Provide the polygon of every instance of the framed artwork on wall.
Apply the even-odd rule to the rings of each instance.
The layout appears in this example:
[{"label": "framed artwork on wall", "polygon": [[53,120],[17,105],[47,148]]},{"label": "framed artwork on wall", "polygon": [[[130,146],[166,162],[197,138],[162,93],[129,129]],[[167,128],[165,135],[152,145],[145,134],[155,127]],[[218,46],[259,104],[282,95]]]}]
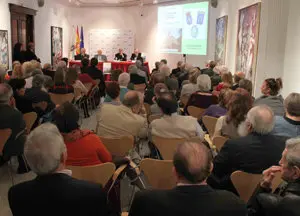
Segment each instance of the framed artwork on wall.
[{"label": "framed artwork on wall", "polygon": [[58,62],[59,62],[62,57],[63,53],[63,29],[59,27],[57,27],[51,26],[51,63],[55,69]]},{"label": "framed artwork on wall", "polygon": [[215,54],[215,60],[219,65],[223,65],[225,64],[226,50],[227,34],[228,16],[224,16],[219,18],[216,20],[216,35]]},{"label": "framed artwork on wall", "polygon": [[256,68],[257,62],[258,47],[259,39],[260,16],[261,10],[261,3],[257,3],[255,4],[239,10],[237,38],[236,53],[236,72],[240,71],[245,73],[245,77],[255,83]]},{"label": "framed artwork on wall", "polygon": [[7,70],[9,67],[9,58],[8,41],[8,31],[6,30],[0,30],[0,66],[2,66],[6,68]]}]

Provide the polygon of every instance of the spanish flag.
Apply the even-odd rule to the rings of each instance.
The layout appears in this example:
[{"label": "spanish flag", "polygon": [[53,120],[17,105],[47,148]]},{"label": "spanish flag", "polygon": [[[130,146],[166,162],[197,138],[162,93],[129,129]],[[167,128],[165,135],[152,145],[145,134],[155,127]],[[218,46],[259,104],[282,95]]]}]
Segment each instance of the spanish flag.
[{"label": "spanish flag", "polygon": [[80,39],[78,27],[77,25],[76,36],[75,47],[76,55],[80,54]]}]

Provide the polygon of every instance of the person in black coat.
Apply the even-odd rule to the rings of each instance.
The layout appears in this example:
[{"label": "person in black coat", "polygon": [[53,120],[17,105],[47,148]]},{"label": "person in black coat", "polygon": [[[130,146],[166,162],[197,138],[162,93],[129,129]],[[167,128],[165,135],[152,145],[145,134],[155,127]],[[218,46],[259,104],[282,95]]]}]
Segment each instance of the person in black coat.
[{"label": "person in black coat", "polygon": [[13,53],[13,62],[15,61],[19,61],[21,64],[25,62],[25,52],[22,50],[23,44],[18,42],[18,44],[17,42],[14,46]]},{"label": "person in black coat", "polygon": [[71,176],[71,171],[66,169],[67,151],[63,138],[55,125],[46,123],[33,130],[28,137],[24,153],[32,170],[37,176],[35,179],[21,183],[10,188],[8,195],[9,205],[14,216],[27,215],[35,216],[40,215],[50,216],[55,215],[68,215],[77,216],[88,215],[93,216],[95,215],[108,216],[109,210],[108,210],[106,194],[101,185],[96,184],[76,179]]},{"label": "person in black coat", "polygon": [[88,75],[94,80],[100,80],[98,87],[99,87],[100,92],[101,96],[104,96],[105,94],[105,82],[104,78],[103,73],[100,69],[97,68],[98,62],[97,58],[92,58],[90,67],[88,67],[87,72]]},{"label": "person in black coat", "polygon": [[127,56],[124,52],[123,54],[123,49],[119,49],[119,51],[116,55],[115,53],[115,60],[122,61],[127,61]]},{"label": "person in black coat", "polygon": [[31,43],[28,43],[27,49],[24,54],[24,60],[27,61],[35,60],[39,62],[40,62],[40,60],[36,55],[34,51],[35,47],[33,42],[29,42]]},{"label": "person in black coat", "polygon": [[[299,208],[300,202],[300,150],[300,137],[287,140],[285,149],[282,154],[282,157],[279,163],[279,166],[273,166],[264,171],[262,180],[259,185],[257,189],[248,203],[249,212],[249,216],[272,216],[286,216],[284,215],[293,216],[299,216],[300,214]],[[272,184],[275,178],[276,173],[280,173],[281,177],[284,181],[272,194]]]},{"label": "person in black coat", "polygon": [[141,54],[137,48],[136,50],[135,48],[134,53],[132,53],[130,60],[135,61],[140,59],[141,57],[142,59]]},{"label": "person in black coat", "polygon": [[135,196],[128,216],[163,216],[170,215],[174,216],[193,215],[205,215],[222,216],[226,215],[245,216],[247,213],[246,205],[240,199],[230,192],[224,191],[216,191],[206,184],[206,180],[212,168],[212,156],[208,148],[203,144],[187,142],[177,146],[173,159],[173,163],[175,168],[174,173],[174,177],[176,176],[177,185],[174,189],[168,190],[153,190],[138,192]]},{"label": "person in black coat", "polygon": [[85,48],[81,48],[80,53],[81,54],[79,54],[74,57],[76,61],[77,60],[81,60],[85,58],[89,59],[89,55],[87,54],[86,53],[86,49]]},{"label": "person in black coat", "polygon": [[281,157],[281,154],[285,146],[286,138],[274,136],[270,134],[274,126],[274,115],[271,109],[266,106],[258,106],[253,108],[248,112],[246,120],[242,129],[240,128],[239,132],[243,134],[250,133],[243,137],[226,141],[219,153],[214,160],[214,168],[212,173],[208,180],[208,184],[214,188],[221,189],[225,189],[237,193],[230,179],[231,174],[235,171],[240,170],[248,173],[259,174],[269,167],[278,164]]}]

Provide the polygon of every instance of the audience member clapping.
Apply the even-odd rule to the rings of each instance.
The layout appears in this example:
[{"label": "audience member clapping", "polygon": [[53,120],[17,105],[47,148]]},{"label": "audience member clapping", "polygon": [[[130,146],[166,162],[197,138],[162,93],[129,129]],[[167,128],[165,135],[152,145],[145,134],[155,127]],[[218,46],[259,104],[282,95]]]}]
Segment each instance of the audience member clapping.
[{"label": "audience member clapping", "polygon": [[231,193],[224,191],[214,191],[211,187],[206,184],[206,180],[210,173],[213,167],[212,162],[212,156],[207,147],[202,144],[186,142],[186,143],[178,145],[173,158],[173,163],[174,167],[173,171],[177,184],[176,188],[169,190],[151,190],[139,192],[136,194],[129,213],[129,216],[162,216],[171,215],[175,216],[190,215],[211,215],[218,216],[229,215],[242,216],[247,215],[246,205],[238,198]]},{"label": "audience member clapping", "polygon": [[254,102],[254,106],[264,104],[264,105],[268,105],[273,111],[276,117],[277,116],[283,116],[284,114],[283,97],[279,94],[281,89],[283,87],[281,78],[276,79],[276,80],[273,78],[269,78],[264,81],[261,87],[261,92],[263,95],[255,100]]},{"label": "audience member clapping", "polygon": [[[58,213],[64,215],[99,215],[108,216],[107,196],[100,185],[75,179],[71,177],[71,171],[66,169],[67,153],[67,149],[63,139],[55,125],[47,123],[40,126],[30,133],[26,143],[24,153],[33,172],[37,174],[37,178],[14,186],[10,188],[8,195],[9,202],[13,215],[39,215],[43,212],[48,211],[43,215],[54,215]],[[35,208],[32,207],[32,203],[35,203]]]}]

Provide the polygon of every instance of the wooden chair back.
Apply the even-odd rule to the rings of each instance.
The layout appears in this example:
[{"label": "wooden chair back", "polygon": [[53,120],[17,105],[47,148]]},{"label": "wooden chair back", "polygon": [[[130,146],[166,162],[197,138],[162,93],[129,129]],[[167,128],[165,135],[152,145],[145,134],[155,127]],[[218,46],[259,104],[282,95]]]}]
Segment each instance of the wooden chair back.
[{"label": "wooden chair back", "polygon": [[206,128],[209,134],[210,138],[212,138],[214,134],[215,128],[218,118],[213,117],[209,116],[203,116],[202,119],[202,121]]},{"label": "wooden chair back", "polygon": [[151,105],[147,103],[144,103],[144,107],[146,112],[146,115],[149,116],[151,115],[151,111],[150,107]]},{"label": "wooden chair back", "polygon": [[72,102],[74,98],[74,94],[73,93],[63,94],[57,94],[49,93],[51,99],[54,104],[59,105],[60,105],[66,102]]},{"label": "wooden chair back", "polygon": [[157,119],[159,119],[163,116],[161,115],[159,115],[155,114],[157,115],[152,115],[148,116],[148,120],[149,124],[153,121]]},{"label": "wooden chair back", "polygon": [[176,186],[176,183],[175,178],[172,171],[173,165],[173,164],[172,160],[158,160],[152,159],[146,158],[148,159],[143,159],[140,164],[140,168],[144,173],[151,186],[155,189],[170,189]]},{"label": "wooden chair back", "polygon": [[183,95],[180,97],[180,101],[184,106],[185,107],[186,106],[190,97],[190,95]]},{"label": "wooden chair back", "polygon": [[31,130],[33,125],[35,122],[37,118],[37,114],[34,112],[29,112],[31,113],[27,113],[23,114],[23,118],[25,122],[26,126],[26,130],[27,134],[29,134]]},{"label": "wooden chair back", "polygon": [[105,163],[97,165],[91,166],[70,166],[66,167],[72,171],[72,176],[77,179],[84,180],[100,184],[104,186],[106,185],[106,184],[113,175],[115,171],[116,168],[114,164],[109,162],[110,163]]},{"label": "wooden chair back", "polygon": [[133,136],[130,136],[126,137],[114,138],[104,137],[100,137],[100,139],[102,142],[106,147],[110,153],[114,156],[119,156],[123,157],[123,156],[127,155],[128,151],[132,149],[134,145],[134,138]]},{"label": "wooden chair back", "polygon": [[79,88],[74,88],[74,94],[75,100],[79,100],[77,99],[81,98],[82,94],[81,89]]},{"label": "wooden chair back", "polygon": [[217,136],[215,137],[214,137],[212,142],[215,147],[216,147],[217,151],[220,151],[223,146],[228,139],[229,138],[221,136]]},{"label": "wooden chair back", "polygon": [[164,160],[173,160],[173,156],[178,144],[180,144],[186,141],[186,139],[182,138],[165,138],[157,136],[152,136],[152,140],[154,144],[158,149],[160,153]]},{"label": "wooden chair back", "polygon": [[260,174],[252,174],[241,171],[236,171],[231,174],[231,180],[234,186],[239,194],[241,199],[246,203],[248,202],[260,181],[262,177],[262,175]]},{"label": "wooden chair back", "polygon": [[202,116],[205,111],[205,109],[194,106],[189,106],[188,105],[187,110],[190,116],[192,116],[198,119],[199,120],[200,120]]},{"label": "wooden chair back", "polygon": [[1,156],[4,148],[4,146],[11,135],[12,131],[12,130],[8,128],[9,129],[0,129],[0,154]]},{"label": "wooden chair back", "polygon": [[89,92],[93,86],[93,83],[89,82],[90,83],[84,83],[84,85]]}]

